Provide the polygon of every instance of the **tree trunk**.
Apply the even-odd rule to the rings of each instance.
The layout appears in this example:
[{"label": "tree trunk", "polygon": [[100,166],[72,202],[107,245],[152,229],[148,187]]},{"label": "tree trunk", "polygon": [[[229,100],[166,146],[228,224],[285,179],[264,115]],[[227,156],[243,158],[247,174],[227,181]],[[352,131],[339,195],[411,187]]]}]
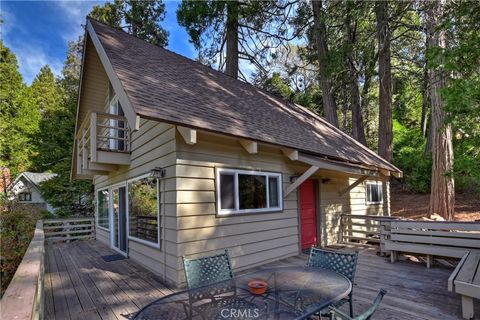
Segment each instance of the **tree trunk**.
[{"label": "tree trunk", "polygon": [[377,23],[378,56],[379,66],[379,128],[378,151],[379,155],[388,161],[392,162],[393,140],[392,103],[392,82],[391,69],[390,46],[390,36],[388,8],[388,2],[385,0],[376,3],[375,8]]},{"label": "tree trunk", "polygon": [[[422,103],[421,124],[421,128],[423,137],[427,137],[427,128],[429,113],[430,107],[429,109],[430,100],[429,102],[428,85],[428,78],[427,61],[425,61],[424,71],[422,85]],[[427,51],[428,49],[428,45],[426,45]]]},{"label": "tree trunk", "polygon": [[[438,214],[448,220],[453,220],[454,216],[454,181],[452,173],[453,167],[453,154],[452,131],[450,124],[446,124],[446,113],[443,109],[443,102],[439,91],[445,86],[446,81],[444,71],[439,68],[433,68],[428,71],[429,77],[429,87],[431,106],[431,130],[430,135],[432,135],[432,171],[430,205],[430,214]],[[445,31],[436,29],[439,24],[439,19],[442,15],[444,1],[427,3],[427,13],[426,17],[427,28],[429,35],[429,47],[434,48],[438,47],[445,48]]]},{"label": "tree trunk", "polygon": [[228,1],[226,5],[227,7],[226,37],[226,64],[225,73],[236,79],[238,78],[239,68],[238,38],[238,32],[239,28],[238,23],[238,1]]},{"label": "tree trunk", "polygon": [[357,71],[354,64],[354,58],[353,49],[355,45],[355,32],[356,34],[355,28],[352,27],[352,23],[349,13],[345,21],[347,34],[346,39],[347,43],[347,47],[350,48],[347,55],[347,63],[349,72],[350,100],[352,112],[352,136],[358,141],[364,145],[366,145],[366,141],[363,120],[361,109],[361,100],[359,86],[358,76]]},{"label": "tree trunk", "polygon": [[338,121],[337,108],[333,93],[333,89],[329,75],[327,71],[327,57],[328,51],[326,26],[325,26],[323,9],[322,8],[322,0],[312,0],[312,5],[314,20],[314,32],[313,36],[317,52],[319,67],[319,74],[318,76],[320,85],[322,92],[322,97],[325,115],[326,120],[337,128],[338,126]]}]

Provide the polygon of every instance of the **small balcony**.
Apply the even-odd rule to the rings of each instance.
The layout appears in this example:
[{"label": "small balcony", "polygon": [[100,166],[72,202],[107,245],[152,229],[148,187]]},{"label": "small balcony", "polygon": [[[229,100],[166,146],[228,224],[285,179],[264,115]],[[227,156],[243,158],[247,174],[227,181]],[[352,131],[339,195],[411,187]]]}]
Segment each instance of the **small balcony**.
[{"label": "small balcony", "polygon": [[131,131],[125,117],[112,114],[89,112],[77,133],[77,174],[85,176],[102,175],[106,175],[111,171],[117,170],[119,165],[130,165]]}]

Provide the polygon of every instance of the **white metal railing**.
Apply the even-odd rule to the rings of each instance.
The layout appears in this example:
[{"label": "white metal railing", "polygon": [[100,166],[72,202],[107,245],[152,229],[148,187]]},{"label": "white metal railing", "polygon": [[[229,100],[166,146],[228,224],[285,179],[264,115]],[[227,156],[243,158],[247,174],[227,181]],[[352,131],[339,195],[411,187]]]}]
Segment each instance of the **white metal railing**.
[{"label": "white metal railing", "polygon": [[77,133],[77,152],[79,159],[79,167],[88,168],[88,161],[97,162],[97,152],[101,151],[129,153],[131,149],[131,132],[125,117],[112,114],[93,112],[89,112]]}]

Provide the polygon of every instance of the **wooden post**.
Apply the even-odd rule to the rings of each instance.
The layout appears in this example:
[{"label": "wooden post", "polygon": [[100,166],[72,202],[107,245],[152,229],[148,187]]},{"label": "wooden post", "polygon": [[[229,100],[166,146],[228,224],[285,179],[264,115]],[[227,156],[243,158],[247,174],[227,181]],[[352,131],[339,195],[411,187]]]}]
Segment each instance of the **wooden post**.
[{"label": "wooden post", "polygon": [[391,220],[389,219],[380,219],[380,254],[385,257],[388,253],[385,249],[385,242],[389,240],[390,238],[390,232],[391,228],[390,226]]},{"label": "wooden post", "polygon": [[464,319],[473,319],[474,315],[474,309],[473,302],[473,298],[468,296],[462,295],[462,314]]},{"label": "wooden post", "polygon": [[345,218],[342,214],[341,216],[340,219],[340,227],[339,238],[338,240],[340,244],[343,243],[344,239],[343,241],[343,234],[345,226],[344,219]]},{"label": "wooden post", "polygon": [[433,256],[429,254],[427,254],[427,268],[431,268],[431,267],[433,263]]}]

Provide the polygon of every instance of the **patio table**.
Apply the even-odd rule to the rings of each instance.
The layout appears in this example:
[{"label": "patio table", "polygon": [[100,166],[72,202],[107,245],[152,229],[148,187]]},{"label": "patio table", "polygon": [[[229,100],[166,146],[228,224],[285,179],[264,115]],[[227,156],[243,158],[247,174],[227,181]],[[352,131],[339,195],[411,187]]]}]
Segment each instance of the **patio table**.
[{"label": "patio table", "polygon": [[[352,288],[351,282],[343,275],[327,270],[298,266],[300,267],[284,267],[264,269],[238,276],[233,279],[202,287],[178,292],[167,296],[153,302],[143,308],[135,315],[134,320],[165,320],[198,319],[202,320],[223,319],[241,320],[252,319],[304,319],[314,314],[347,296]],[[249,292],[248,283],[252,280],[262,280],[268,283],[268,290],[263,295],[254,295]]]}]

